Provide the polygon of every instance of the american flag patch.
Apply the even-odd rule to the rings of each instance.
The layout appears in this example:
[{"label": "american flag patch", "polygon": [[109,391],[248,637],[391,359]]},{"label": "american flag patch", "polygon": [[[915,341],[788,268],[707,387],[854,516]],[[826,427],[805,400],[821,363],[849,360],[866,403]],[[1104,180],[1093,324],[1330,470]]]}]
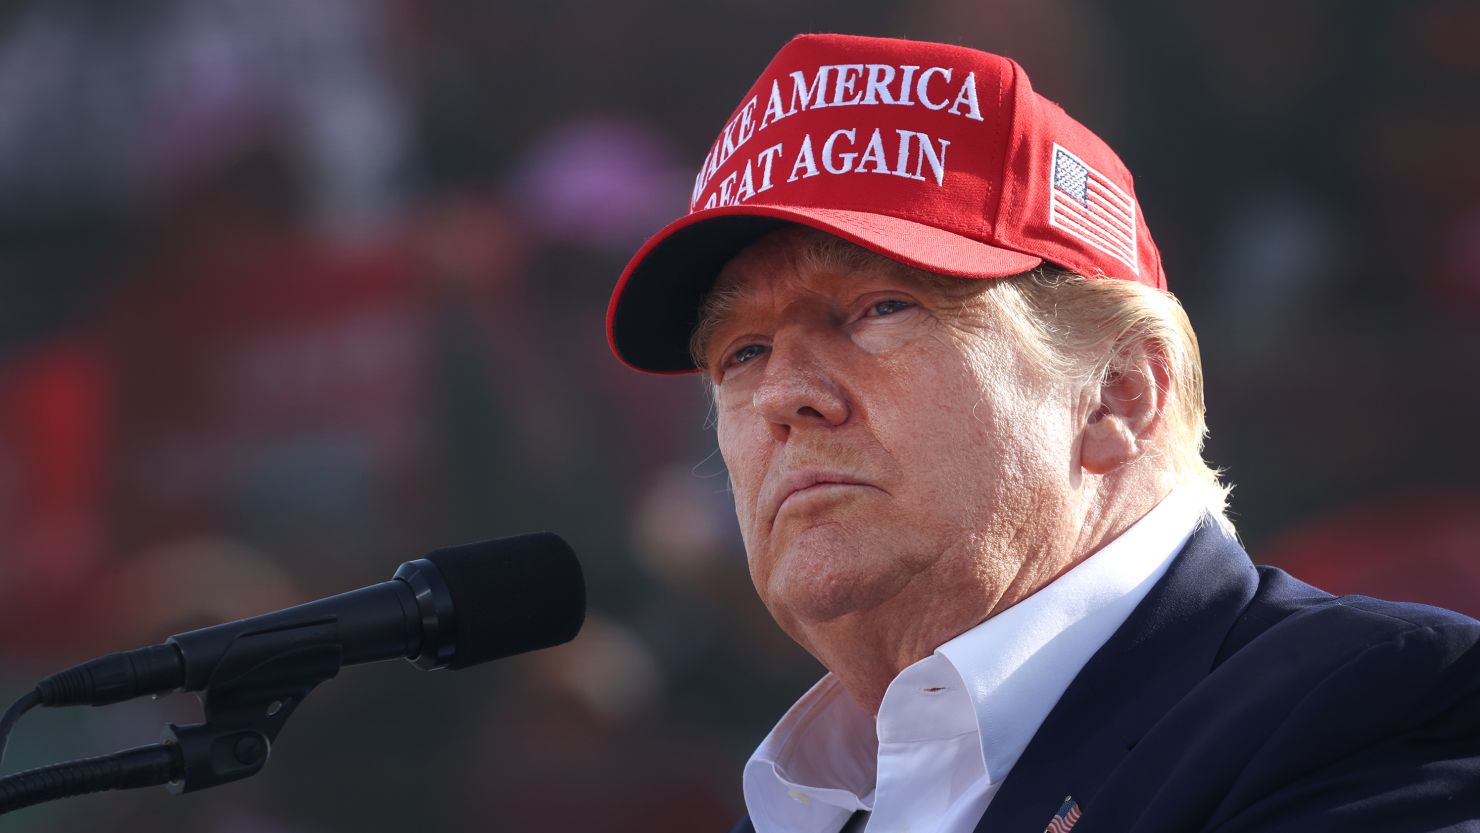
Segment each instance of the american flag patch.
[{"label": "american flag patch", "polygon": [[1080,808],[1071,796],[1066,796],[1064,804],[1049,822],[1044,833],[1069,833],[1080,817],[1081,813]]},{"label": "american flag patch", "polygon": [[1051,175],[1050,225],[1125,263],[1134,273],[1138,274],[1136,232],[1136,203],[1126,192],[1071,152],[1055,143]]}]

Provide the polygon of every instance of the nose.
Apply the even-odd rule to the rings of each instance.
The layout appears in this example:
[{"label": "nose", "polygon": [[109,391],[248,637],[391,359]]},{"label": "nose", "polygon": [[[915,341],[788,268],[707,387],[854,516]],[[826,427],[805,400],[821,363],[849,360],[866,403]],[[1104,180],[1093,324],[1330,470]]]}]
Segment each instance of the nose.
[{"label": "nose", "polygon": [[842,425],[850,416],[850,406],[835,369],[836,362],[831,359],[821,337],[801,327],[789,327],[775,333],[760,382],[753,394],[753,407],[766,420],[773,436],[779,441],[786,440],[793,429],[807,427],[827,428]]}]

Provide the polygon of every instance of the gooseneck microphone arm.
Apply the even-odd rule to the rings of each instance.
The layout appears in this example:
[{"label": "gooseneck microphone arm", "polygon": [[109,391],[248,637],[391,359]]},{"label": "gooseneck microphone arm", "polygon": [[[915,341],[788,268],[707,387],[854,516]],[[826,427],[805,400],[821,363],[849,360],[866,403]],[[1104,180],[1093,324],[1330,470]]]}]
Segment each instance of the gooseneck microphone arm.
[{"label": "gooseneck microphone arm", "polygon": [[584,584],[574,555],[560,538],[544,533],[441,550],[402,565],[390,581],[257,617],[179,634],[161,644],[101,657],[46,678],[6,716],[11,722],[32,705],[103,705],[137,697],[179,690],[200,692],[206,721],[186,726],[168,725],[161,743],[101,757],[50,766],[0,778],[0,813],[45,801],[97,791],[166,784],[172,793],[189,792],[248,777],[261,770],[285,721],[313,688],[336,675],[343,665],[405,657],[425,669],[456,669],[512,654],[558,644],[573,638],[584,618]]},{"label": "gooseneck microphone arm", "polygon": [[342,664],[342,651],[333,638],[334,618],[312,618],[311,614],[273,630],[236,634],[219,646],[220,634],[207,638],[208,647],[220,649],[214,671],[202,684],[205,722],[183,726],[167,725],[163,742],[111,755],[43,767],[0,779],[0,813],[42,802],[105,790],[167,785],[173,793],[188,792],[249,777],[264,767],[271,745],[296,707],[317,684],[336,675]]},{"label": "gooseneck microphone arm", "polygon": [[105,790],[167,785],[172,793],[189,792],[249,777],[265,765],[271,746],[295,708],[317,684],[338,674],[343,653],[332,637],[334,620],[305,618],[274,631],[239,635],[226,646],[210,679],[203,684],[205,722],[183,726],[168,725],[163,742],[111,755],[49,766],[0,779],[0,813],[51,800]]},{"label": "gooseneck microphone arm", "polygon": [[[393,580],[253,619],[214,626],[176,635],[163,644],[109,655],[55,674],[37,685],[43,705],[104,705],[136,697],[179,690],[203,691],[204,723],[167,727],[163,742],[111,755],[31,770],[0,780],[0,813],[46,801],[105,790],[167,785],[172,793],[189,792],[249,777],[263,768],[272,745],[298,704],[321,682],[333,678],[344,664],[400,657],[414,658],[425,667],[435,667],[442,646],[435,640],[410,640],[406,635],[419,629],[435,635],[444,631],[452,601],[444,583],[424,559],[404,565]],[[404,623],[373,614],[395,606],[404,612]],[[359,634],[353,652],[345,652],[344,632]]]},{"label": "gooseneck microphone arm", "polygon": [[162,743],[150,745],[108,755],[47,766],[20,772],[0,780],[0,814],[44,802],[107,790],[138,788],[168,784],[179,776],[181,762],[179,750]]}]

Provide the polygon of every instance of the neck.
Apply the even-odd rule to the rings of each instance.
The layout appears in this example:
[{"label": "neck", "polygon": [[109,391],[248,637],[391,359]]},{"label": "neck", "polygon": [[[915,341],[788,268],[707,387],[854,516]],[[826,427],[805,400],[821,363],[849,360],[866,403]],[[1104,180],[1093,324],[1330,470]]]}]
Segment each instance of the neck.
[{"label": "neck", "polygon": [[821,622],[786,624],[789,634],[831,671],[858,704],[876,716],[888,686],[904,668],[932,654],[939,646],[1032,595],[1104,547],[1156,506],[1170,490],[1170,483],[1146,483],[1141,488],[1106,490],[1100,500],[1092,499],[1046,520],[1020,526],[1006,535],[976,536],[937,561],[941,569],[917,575],[904,590],[874,607]]}]

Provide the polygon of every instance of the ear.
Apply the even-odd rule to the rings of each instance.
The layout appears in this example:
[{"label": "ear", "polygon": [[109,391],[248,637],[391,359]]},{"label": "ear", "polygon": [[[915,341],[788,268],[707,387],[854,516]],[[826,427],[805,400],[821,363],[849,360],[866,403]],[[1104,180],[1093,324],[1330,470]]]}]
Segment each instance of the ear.
[{"label": "ear", "polygon": [[1149,446],[1151,433],[1163,415],[1169,383],[1166,360],[1159,341],[1133,345],[1116,357],[1102,384],[1089,392],[1085,419],[1080,438],[1080,464],[1085,471],[1094,474],[1106,474],[1140,457]]}]

